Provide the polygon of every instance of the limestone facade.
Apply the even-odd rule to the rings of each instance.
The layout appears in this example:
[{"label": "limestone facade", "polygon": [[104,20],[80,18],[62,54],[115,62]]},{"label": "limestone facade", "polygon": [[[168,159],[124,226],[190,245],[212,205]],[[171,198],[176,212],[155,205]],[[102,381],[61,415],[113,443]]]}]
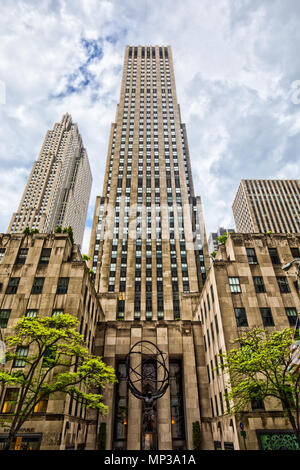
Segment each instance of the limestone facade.
[{"label": "limestone facade", "polygon": [[[291,269],[288,275],[281,267],[299,255],[300,243],[300,234],[230,234],[225,246],[220,246],[215,260],[210,269],[200,297],[197,316],[201,323],[201,329],[205,345],[205,366],[209,382],[209,399],[212,412],[212,432],[215,449],[231,448],[245,450],[244,443],[240,433],[240,422],[242,422],[247,435],[246,440],[247,449],[257,450],[261,447],[260,435],[277,431],[291,431],[291,427],[280,405],[271,400],[265,400],[264,409],[249,409],[242,417],[232,416],[227,413],[226,398],[226,389],[228,393],[228,377],[216,372],[216,365],[220,365],[219,353],[224,353],[232,347],[231,341],[239,337],[243,331],[256,327],[264,328],[270,331],[294,327],[297,314],[300,310],[299,287],[295,285],[296,275],[295,269]],[[246,317],[236,316],[236,310],[243,313]],[[279,288],[279,281],[283,287]]]},{"label": "limestone facade", "polygon": [[[2,339],[11,334],[11,329],[18,319],[24,315],[33,316],[50,316],[57,311],[71,314],[79,320],[79,332],[84,335],[90,353],[94,348],[97,326],[103,319],[103,314],[86,264],[83,260],[77,245],[72,246],[68,234],[35,234],[31,235],[19,234],[0,234],[0,251],[1,255],[0,272],[0,310]],[[88,432],[95,426],[94,421],[85,409],[63,394],[55,394],[50,397],[45,411],[34,413],[31,419],[23,425],[19,434],[22,438],[22,447],[28,442],[29,447],[47,450],[79,449],[89,445],[89,437]],[[40,293],[32,293],[32,288],[36,279],[43,280],[43,285]],[[6,417],[3,413],[3,403],[6,390],[2,388],[0,398],[0,417]],[[61,279],[68,280],[66,290],[57,290]],[[7,429],[2,427],[0,431],[0,446],[4,439]],[[12,279],[17,280],[17,285],[15,290],[8,288]],[[90,446],[95,447],[95,441],[91,442]],[[95,431],[91,439],[95,439]],[[5,364],[0,366],[6,368]]]}]

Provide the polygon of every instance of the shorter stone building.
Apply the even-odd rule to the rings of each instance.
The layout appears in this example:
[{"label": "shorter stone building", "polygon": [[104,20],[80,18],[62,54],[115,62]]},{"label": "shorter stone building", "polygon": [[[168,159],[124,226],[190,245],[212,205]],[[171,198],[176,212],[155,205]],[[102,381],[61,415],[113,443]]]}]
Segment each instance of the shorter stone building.
[{"label": "shorter stone building", "polygon": [[[84,335],[88,349],[91,353],[94,346],[96,329],[103,316],[90,274],[77,245],[72,245],[68,234],[36,234],[31,235],[23,234],[0,234],[0,329],[3,339],[11,333],[11,328],[21,316],[48,316],[62,312],[70,314],[78,318],[79,322],[80,333]],[[34,449],[53,450],[95,448],[95,441],[89,442],[88,431],[92,430],[93,424],[89,412],[67,396],[60,394],[55,394],[50,397],[45,409],[36,411],[33,415],[31,420],[25,423],[18,436],[22,437],[21,448],[26,447]],[[6,387],[0,391],[0,420],[5,417],[6,403],[9,392]],[[0,432],[0,449],[9,429],[1,427]],[[92,412],[93,417],[97,414]],[[95,437],[95,432],[91,434]]]},{"label": "shorter stone building", "polygon": [[[181,450],[194,448],[193,435],[194,423],[201,423],[201,444],[203,449],[213,449],[210,425],[211,417],[208,396],[209,388],[204,359],[204,346],[200,321],[192,319],[199,299],[199,293],[181,293],[182,319],[153,321],[116,319],[116,293],[99,294],[105,315],[105,323],[98,328],[95,345],[95,354],[102,356],[105,363],[115,368],[119,383],[107,386],[104,395],[104,402],[109,408],[109,413],[99,419],[98,434],[102,423],[106,427],[106,450]],[[170,384],[163,396],[154,402],[151,431],[146,426],[147,411],[145,411],[143,401],[135,397],[128,388],[126,370],[126,358],[131,348],[141,341],[152,342],[166,355],[166,365],[169,371]],[[144,365],[143,353],[131,362],[131,366],[140,374]],[[159,368],[153,355],[153,374],[159,378]],[[140,344],[139,351],[144,352]]]},{"label": "shorter stone building", "polygon": [[242,419],[228,414],[227,409],[228,378],[216,370],[216,366],[220,365],[220,354],[224,353],[232,347],[231,341],[239,337],[245,330],[257,327],[264,328],[270,331],[292,327],[296,324],[297,314],[300,310],[299,291],[296,283],[296,271],[292,269],[287,273],[281,267],[299,255],[300,243],[300,234],[244,234],[236,233],[229,236],[225,245],[220,246],[214,262],[209,271],[200,299],[198,310],[198,317],[201,322],[205,348],[205,362],[209,383],[209,399],[212,412],[212,432],[215,449],[226,449],[245,450],[245,444],[240,433],[240,423],[242,423],[246,432],[246,444],[248,451],[266,448],[266,442],[276,435],[286,444],[291,437],[291,427],[279,404],[271,400],[249,404],[249,411],[244,413]]}]

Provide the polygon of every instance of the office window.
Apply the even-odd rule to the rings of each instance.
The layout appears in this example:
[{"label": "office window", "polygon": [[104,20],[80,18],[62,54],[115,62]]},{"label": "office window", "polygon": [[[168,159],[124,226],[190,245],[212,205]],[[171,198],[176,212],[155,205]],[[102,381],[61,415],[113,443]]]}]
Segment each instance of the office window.
[{"label": "office window", "polygon": [[39,400],[35,406],[33,412],[36,413],[45,413],[47,409],[48,401],[48,396],[45,396]]},{"label": "office window", "polygon": [[1,309],[0,312],[0,328],[6,328],[7,326],[11,311],[10,309]]},{"label": "office window", "polygon": [[28,355],[29,347],[27,346],[21,346],[17,348],[16,354],[17,356],[14,360],[13,367],[17,368],[21,368],[25,367],[26,362],[25,359]]},{"label": "office window", "polygon": [[47,265],[49,262],[50,257],[51,253],[51,248],[46,248],[42,249],[42,250],[39,262],[39,264]]},{"label": "office window", "polygon": [[64,310],[62,309],[54,309],[52,312],[52,316],[54,317],[64,314]]},{"label": "office window", "polygon": [[212,302],[214,302],[214,292],[212,284],[210,287],[211,294]]},{"label": "office window", "polygon": [[290,291],[289,284],[288,286],[288,281],[286,277],[277,277],[277,280],[279,288],[281,293],[289,293]]},{"label": "office window", "polygon": [[243,327],[248,326],[247,318],[246,315],[245,308],[234,308],[235,313],[236,321],[238,327]]},{"label": "office window", "polygon": [[25,264],[26,259],[28,252],[28,248],[21,248],[18,253],[15,264],[17,264],[21,265]]},{"label": "office window", "polygon": [[286,309],[285,307],[287,317],[289,322],[290,326],[295,326],[297,321],[298,316],[296,308],[292,307],[287,307]]},{"label": "office window", "polygon": [[42,292],[45,278],[43,277],[36,277],[34,280],[31,292],[31,294],[41,294]]},{"label": "office window", "polygon": [[5,248],[0,248],[0,265],[2,261],[5,253]]},{"label": "office window", "polygon": [[176,444],[179,445],[183,443],[175,441],[180,441],[184,440],[185,436],[184,415],[183,395],[182,384],[182,374],[181,365],[179,361],[173,361],[169,363],[170,383],[170,392],[171,414],[171,428],[173,444],[173,448],[176,448]]},{"label": "office window", "polygon": [[7,388],[5,394],[4,399],[1,411],[1,413],[13,413],[15,410],[17,402],[19,392],[19,388]]},{"label": "office window", "polygon": [[264,327],[265,326],[274,326],[274,323],[272,315],[271,310],[270,308],[260,308],[260,311]]},{"label": "office window", "polygon": [[293,258],[300,258],[300,252],[299,248],[290,248],[291,252]]},{"label": "office window", "polygon": [[264,284],[263,277],[259,276],[255,276],[254,278],[253,276],[254,287],[255,285],[255,291],[258,293],[262,293],[266,292]]},{"label": "office window", "polygon": [[57,289],[56,294],[66,294],[68,290],[68,288],[69,278],[62,277],[58,279]]},{"label": "office window", "polygon": [[21,278],[13,277],[9,279],[8,285],[6,289],[6,294],[16,294],[18,287],[20,279]]},{"label": "office window", "polygon": [[34,309],[27,309],[25,315],[25,317],[28,317],[35,318],[37,315],[38,310]]},{"label": "office window", "polygon": [[272,263],[275,264],[280,264],[280,261],[277,250],[276,248],[269,248],[269,253],[271,260]]},{"label": "office window", "polygon": [[126,362],[118,362],[116,369],[116,373],[118,381],[116,385],[115,398],[115,409],[114,432],[114,439],[115,443],[114,448],[119,449],[126,449],[127,431],[128,428],[127,423],[128,419],[127,415],[128,411],[128,389],[126,375]]},{"label": "office window", "polygon": [[257,260],[256,253],[254,248],[246,248],[246,251],[248,259],[249,264],[257,264]]},{"label": "office window", "polygon": [[124,319],[125,304],[125,300],[121,299],[122,300],[118,300],[118,306],[117,319]]},{"label": "office window", "polygon": [[251,401],[251,405],[252,411],[263,411],[265,410],[264,401],[262,399],[258,398],[252,398]]},{"label": "office window", "polygon": [[239,278],[240,277],[229,277],[229,281],[230,289],[231,293],[240,293],[241,291],[240,283]]}]

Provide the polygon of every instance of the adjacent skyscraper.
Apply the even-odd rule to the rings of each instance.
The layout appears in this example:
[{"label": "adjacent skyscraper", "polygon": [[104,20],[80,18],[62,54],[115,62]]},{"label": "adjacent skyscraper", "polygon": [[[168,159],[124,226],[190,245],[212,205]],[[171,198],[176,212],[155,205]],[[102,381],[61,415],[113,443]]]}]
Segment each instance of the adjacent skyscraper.
[{"label": "adjacent skyscraper", "polygon": [[233,205],[233,213],[237,232],[246,233],[251,233],[256,232],[265,233],[269,231],[276,233],[295,233],[300,232],[300,188],[298,180],[277,180],[242,180],[238,189]]},{"label": "adjacent skyscraper", "polygon": [[209,254],[210,254],[215,251],[216,253],[218,250],[219,244],[217,238],[223,235],[229,235],[227,234],[232,233],[235,231],[232,229],[227,229],[222,227],[218,227],[217,232],[212,232],[209,234],[208,241],[208,246]]},{"label": "adjacent skyscraper", "polygon": [[8,232],[21,232],[27,227],[39,230],[42,234],[51,232],[59,225],[64,227],[72,226],[75,243],[81,245],[83,237],[92,181],[91,173],[88,158],[79,133],[77,124],[73,123],[70,114],[64,114],[60,123],[55,124],[53,130],[48,130],[38,158],[34,164],[17,211],[13,215],[8,228]]},{"label": "adjacent skyscraper", "polygon": [[[95,344],[95,353],[103,356],[105,361],[116,369],[119,381],[115,389],[105,390],[105,400],[110,410],[109,415],[101,419],[106,425],[107,449],[193,449],[192,423],[199,421],[202,406],[206,417],[209,412],[207,397],[207,375],[201,364],[204,346],[199,323],[194,314],[209,263],[207,245],[200,197],[195,197],[185,125],[181,122],[180,111],[177,100],[171,47],[132,47],[126,46],[120,98],[115,119],[111,129],[102,197],[97,198],[90,244],[91,267],[96,271],[95,284],[104,313],[105,327],[100,326]],[[129,392],[127,387],[125,358],[133,344],[144,340],[151,341],[167,354],[170,373],[170,388],[154,405],[150,430],[149,418],[141,402]],[[204,429],[202,436],[208,447],[212,444],[209,438]],[[154,377],[156,373],[155,362],[149,365]]]}]

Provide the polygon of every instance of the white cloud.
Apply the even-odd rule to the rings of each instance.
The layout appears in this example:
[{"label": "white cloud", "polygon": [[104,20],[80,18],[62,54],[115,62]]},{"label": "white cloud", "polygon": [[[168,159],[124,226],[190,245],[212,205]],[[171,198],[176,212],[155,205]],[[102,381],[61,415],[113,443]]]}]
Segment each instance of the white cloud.
[{"label": "white cloud", "polygon": [[[101,193],[111,123],[114,119],[120,90],[121,70],[125,45],[172,45],[178,98],[181,108],[182,120],[186,123],[196,191],[202,196],[207,232],[214,231],[218,225],[232,224],[231,204],[241,178],[299,177],[300,105],[293,104],[291,98],[291,84],[300,78],[300,63],[297,46],[299,39],[298,23],[300,10],[297,1],[291,0],[286,4],[276,0],[262,3],[255,0],[239,2],[200,0],[166,0],[159,2],[125,0],[73,0],[16,1],[3,0],[0,20],[1,40],[0,44],[1,60],[0,83],[4,83],[6,95],[5,105],[0,103],[0,162],[2,175],[1,192],[9,195],[6,203],[0,203],[0,231],[6,230],[11,214],[17,206],[33,161],[37,158],[45,133],[65,112],[69,112],[77,123],[90,159],[93,176],[93,184],[84,244],[86,253],[95,196]],[[103,56],[91,58],[81,39],[97,42]],[[12,191],[11,175],[16,177],[17,190]],[[87,86],[81,86],[88,73],[91,81]],[[78,89],[71,92],[71,86]],[[59,95],[59,99],[49,98]]]}]

